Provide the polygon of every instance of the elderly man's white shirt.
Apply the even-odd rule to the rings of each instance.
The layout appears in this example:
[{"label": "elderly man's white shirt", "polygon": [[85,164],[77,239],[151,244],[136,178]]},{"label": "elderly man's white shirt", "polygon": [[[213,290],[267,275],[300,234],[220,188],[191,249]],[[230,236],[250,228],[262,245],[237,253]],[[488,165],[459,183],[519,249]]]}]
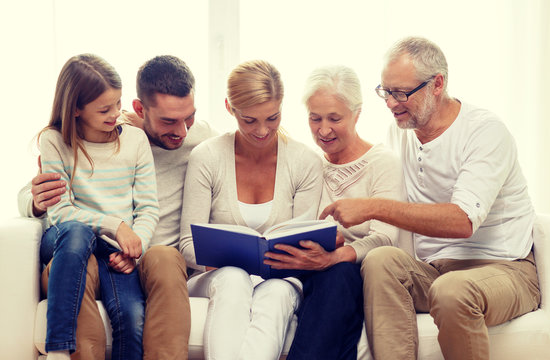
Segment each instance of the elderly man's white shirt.
[{"label": "elderly man's white shirt", "polygon": [[420,259],[429,262],[438,259],[491,259],[512,260],[526,257],[533,246],[532,230],[535,214],[528,193],[526,181],[519,166],[516,146],[513,138],[505,126],[495,114],[463,102],[458,116],[451,126],[437,138],[422,145],[413,130],[401,130],[394,123],[388,132],[388,144],[402,157],[409,202],[418,203],[452,203],[458,205],[468,216],[473,226],[473,235],[466,239],[437,238],[414,234],[416,252]]}]

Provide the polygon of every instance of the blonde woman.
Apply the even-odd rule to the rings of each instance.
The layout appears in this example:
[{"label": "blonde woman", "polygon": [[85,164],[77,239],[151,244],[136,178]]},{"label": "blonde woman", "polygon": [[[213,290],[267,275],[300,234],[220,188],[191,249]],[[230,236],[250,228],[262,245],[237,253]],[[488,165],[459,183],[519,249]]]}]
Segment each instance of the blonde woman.
[{"label": "blonde woman", "polygon": [[210,359],[277,359],[280,355],[289,323],[300,302],[300,293],[291,282],[281,279],[262,280],[232,266],[209,270],[196,264],[190,224],[203,222],[245,225],[262,232],[273,225],[297,217],[308,219],[316,219],[322,186],[322,167],[320,158],[308,147],[282,135],[279,129],[281,118],[281,108],[284,91],[280,75],[275,67],[264,61],[250,61],[239,65],[231,73],[228,80],[226,109],[237,120],[237,130],[206,141],[195,148],[190,157],[184,190],[180,247],[188,266],[196,270],[188,282],[190,296],[208,297],[210,301],[204,336],[205,358]]}]

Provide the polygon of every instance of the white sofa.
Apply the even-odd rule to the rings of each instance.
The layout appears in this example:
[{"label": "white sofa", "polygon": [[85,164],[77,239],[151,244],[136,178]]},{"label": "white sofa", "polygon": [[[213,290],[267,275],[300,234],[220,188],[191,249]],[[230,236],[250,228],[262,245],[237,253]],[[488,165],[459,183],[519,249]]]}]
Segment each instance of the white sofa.
[{"label": "white sofa", "polygon": [[[0,358],[5,359],[28,360],[37,359],[44,350],[46,315],[46,300],[40,301],[39,288],[39,262],[38,258],[39,244],[43,229],[40,221],[21,218],[16,218],[0,222],[0,288],[2,292],[0,301]],[[491,359],[496,360],[520,359],[537,360],[550,360],[550,215],[539,214],[535,231],[535,253],[542,296],[541,308],[535,311],[503,324],[490,328]],[[439,360],[443,359],[437,340],[437,328],[429,314],[417,314],[420,341],[419,350],[419,358],[423,360]],[[192,324],[190,340],[190,359],[202,359],[202,335],[208,300],[204,298],[191,298]],[[360,359],[371,359],[364,331],[358,346]],[[295,321],[287,337],[284,353],[288,352],[295,327]],[[108,339],[108,351],[110,351],[110,328],[105,320]],[[100,302],[100,308],[106,320],[105,312]]]}]

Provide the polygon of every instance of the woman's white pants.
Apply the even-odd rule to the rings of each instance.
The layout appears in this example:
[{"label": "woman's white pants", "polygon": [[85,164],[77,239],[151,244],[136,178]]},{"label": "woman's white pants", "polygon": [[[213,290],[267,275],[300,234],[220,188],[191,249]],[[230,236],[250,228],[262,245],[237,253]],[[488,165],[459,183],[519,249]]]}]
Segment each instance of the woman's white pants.
[{"label": "woman's white pants", "polygon": [[204,333],[204,340],[205,358],[209,360],[245,360],[249,359],[258,360],[274,360],[279,358],[283,347],[286,334],[291,320],[300,303],[301,295],[294,285],[282,279],[270,279],[264,281],[256,276],[251,276],[245,271],[239,268],[229,266],[206,272],[191,278],[188,282],[189,295],[199,297],[209,297],[209,304]]}]

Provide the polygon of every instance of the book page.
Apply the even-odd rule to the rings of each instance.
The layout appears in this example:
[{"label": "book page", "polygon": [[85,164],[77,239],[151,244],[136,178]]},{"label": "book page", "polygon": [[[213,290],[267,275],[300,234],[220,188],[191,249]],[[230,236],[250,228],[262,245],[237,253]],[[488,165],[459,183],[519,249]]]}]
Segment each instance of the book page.
[{"label": "book page", "polygon": [[196,224],[197,225],[210,228],[217,229],[234,232],[239,233],[252,235],[257,236],[261,236],[261,234],[255,230],[251,228],[244,226],[232,224],[220,224],[200,223]]},{"label": "book page", "polygon": [[273,238],[283,236],[290,234],[297,233],[322,228],[329,227],[335,225],[331,221],[323,220],[303,220],[297,221],[291,218],[291,220],[275,225],[270,228],[263,233],[266,238]]}]

